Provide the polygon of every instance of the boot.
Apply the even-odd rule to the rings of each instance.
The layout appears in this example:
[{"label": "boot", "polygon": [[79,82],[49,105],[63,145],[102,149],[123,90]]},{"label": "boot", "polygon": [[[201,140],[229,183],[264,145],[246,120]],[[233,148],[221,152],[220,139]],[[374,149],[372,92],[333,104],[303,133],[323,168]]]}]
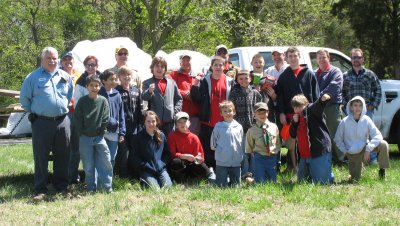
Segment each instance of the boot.
[{"label": "boot", "polygon": [[379,179],[384,180],[385,178],[385,169],[379,169]]}]

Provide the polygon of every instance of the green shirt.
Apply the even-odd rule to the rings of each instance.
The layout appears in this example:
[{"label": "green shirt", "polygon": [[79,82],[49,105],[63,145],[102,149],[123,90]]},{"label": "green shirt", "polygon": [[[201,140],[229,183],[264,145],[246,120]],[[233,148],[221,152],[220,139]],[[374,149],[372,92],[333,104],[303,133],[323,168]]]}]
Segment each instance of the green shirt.
[{"label": "green shirt", "polygon": [[83,134],[83,135],[91,137],[102,135],[104,135],[106,128],[108,124],[110,111],[107,99],[105,97],[98,95],[97,99],[92,99],[87,95],[81,98],[80,98],[75,109],[73,122],[75,129],[75,131],[79,136]]}]

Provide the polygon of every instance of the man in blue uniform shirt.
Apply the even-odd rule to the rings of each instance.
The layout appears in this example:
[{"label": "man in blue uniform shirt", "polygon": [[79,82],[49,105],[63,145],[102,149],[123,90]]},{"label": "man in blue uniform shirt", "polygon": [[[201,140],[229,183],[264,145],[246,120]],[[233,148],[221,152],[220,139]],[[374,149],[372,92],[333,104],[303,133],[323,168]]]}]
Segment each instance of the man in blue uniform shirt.
[{"label": "man in blue uniform shirt", "polygon": [[68,169],[70,136],[70,122],[67,116],[68,110],[68,106],[73,94],[73,84],[70,76],[64,71],[58,68],[58,53],[56,49],[52,47],[47,47],[43,49],[41,56],[41,67],[29,74],[25,79],[22,85],[20,95],[20,101],[22,106],[25,111],[30,113],[29,118],[32,125],[32,144],[33,148],[35,169],[34,176],[34,184],[36,195],[33,201],[39,201],[43,200],[48,192],[47,184],[48,180],[48,168],[49,152],[52,151],[53,155],[53,186],[57,192],[63,192],[67,190],[68,182]]}]

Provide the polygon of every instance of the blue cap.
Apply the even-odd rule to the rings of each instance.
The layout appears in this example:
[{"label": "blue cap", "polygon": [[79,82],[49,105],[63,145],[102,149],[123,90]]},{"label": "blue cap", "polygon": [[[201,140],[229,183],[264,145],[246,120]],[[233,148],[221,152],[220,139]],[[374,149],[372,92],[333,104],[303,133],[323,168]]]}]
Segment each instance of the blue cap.
[{"label": "blue cap", "polygon": [[69,57],[74,58],[73,55],[74,54],[70,51],[66,52],[64,52],[61,56],[61,60],[66,57]]}]

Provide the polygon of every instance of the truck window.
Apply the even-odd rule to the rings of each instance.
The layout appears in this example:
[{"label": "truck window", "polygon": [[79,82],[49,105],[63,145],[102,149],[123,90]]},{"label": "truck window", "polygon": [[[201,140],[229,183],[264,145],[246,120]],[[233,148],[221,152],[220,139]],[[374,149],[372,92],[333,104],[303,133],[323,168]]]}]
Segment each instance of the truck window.
[{"label": "truck window", "polygon": [[[344,72],[350,69],[352,66],[351,62],[345,58],[337,54],[331,53],[330,54],[330,61],[331,65],[335,66],[341,69],[342,72]],[[311,61],[311,62],[313,69],[317,69],[318,67],[317,61],[316,58],[316,52],[311,52],[309,53]]]},{"label": "truck window", "polygon": [[261,55],[262,53],[264,60],[265,64],[264,66],[264,70],[265,70],[269,67],[274,65],[274,63],[272,59],[272,55],[271,52],[260,52]]},{"label": "truck window", "polygon": [[231,53],[233,54],[229,54],[229,61],[233,63],[232,64],[238,67],[240,67],[239,62],[239,57],[238,53]]}]

